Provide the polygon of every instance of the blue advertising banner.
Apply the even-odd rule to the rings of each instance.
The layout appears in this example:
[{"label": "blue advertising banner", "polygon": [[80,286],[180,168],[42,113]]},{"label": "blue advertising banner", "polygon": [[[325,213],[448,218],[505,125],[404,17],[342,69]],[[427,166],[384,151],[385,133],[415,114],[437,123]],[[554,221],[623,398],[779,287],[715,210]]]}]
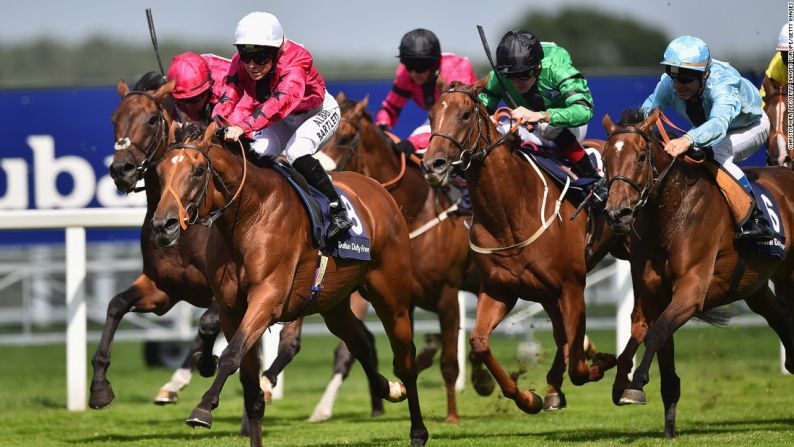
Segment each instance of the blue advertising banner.
[{"label": "blue advertising banner", "polygon": [[[108,173],[108,166],[113,153],[113,133],[110,117],[120,101],[114,87],[89,88],[36,89],[0,91],[0,133],[4,136],[0,150],[0,210],[102,207],[136,207],[145,205],[144,194],[119,195]],[[606,138],[600,121],[606,112],[616,121],[626,107],[638,107],[658,82],[659,75],[647,76],[588,77],[596,105],[595,116],[588,129],[588,138]],[[329,82],[328,89],[333,94],[343,91],[349,98],[359,100],[369,95],[369,110],[374,116],[391,87],[391,80],[354,82]],[[405,137],[426,120],[426,114],[411,102],[405,108],[395,129],[396,134]],[[57,240],[63,240],[62,232],[0,232],[0,243],[12,243]],[[92,240],[128,240],[137,238],[138,230],[118,231],[92,232]],[[762,150],[744,164],[763,165]],[[686,124],[673,113],[669,116],[682,127]]]}]

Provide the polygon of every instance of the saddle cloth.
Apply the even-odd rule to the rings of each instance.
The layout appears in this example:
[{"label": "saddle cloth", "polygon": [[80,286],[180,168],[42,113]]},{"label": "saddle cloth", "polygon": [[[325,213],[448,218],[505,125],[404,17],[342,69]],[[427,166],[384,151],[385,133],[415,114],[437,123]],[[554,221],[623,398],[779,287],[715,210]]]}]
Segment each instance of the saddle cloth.
[{"label": "saddle cloth", "polygon": [[783,222],[778,211],[777,203],[774,198],[763,186],[756,182],[751,180],[751,182],[757,206],[761,211],[775,232],[775,238],[771,240],[767,240],[749,241],[758,252],[785,259],[786,255],[785,250],[785,231]]},{"label": "saddle cloth", "polygon": [[[542,149],[530,143],[521,146],[520,150],[535,160],[541,169],[551,176],[559,185],[564,185],[567,179],[571,178],[570,189],[574,193],[570,195],[576,204],[582,201],[589,191],[596,179],[583,177],[576,179],[570,174],[570,165],[567,161],[563,162],[550,154],[553,149]],[[584,148],[593,165],[598,171],[603,172],[603,162],[599,153],[596,149],[590,148]]]},{"label": "saddle cloth", "polygon": [[288,180],[289,184],[295,189],[309,217],[312,230],[312,238],[313,246],[319,249],[327,256],[343,259],[370,261],[370,240],[352,203],[344,193],[337,188],[342,203],[346,208],[349,216],[354,224],[351,228],[340,233],[331,240],[326,238],[328,228],[330,224],[330,204],[326,196],[308,184],[304,178],[292,167],[278,160],[264,157],[256,163],[261,166],[267,166],[273,169]]}]

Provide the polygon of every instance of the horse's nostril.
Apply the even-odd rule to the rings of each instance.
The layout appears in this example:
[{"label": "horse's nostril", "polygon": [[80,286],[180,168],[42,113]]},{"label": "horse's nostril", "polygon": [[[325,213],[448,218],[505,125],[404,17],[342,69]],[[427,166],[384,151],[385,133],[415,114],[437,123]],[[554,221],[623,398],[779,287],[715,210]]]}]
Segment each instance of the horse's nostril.
[{"label": "horse's nostril", "polygon": [[618,217],[625,217],[630,216],[632,212],[630,208],[623,208],[618,211]]},{"label": "horse's nostril", "polygon": [[166,221],[164,226],[163,227],[165,231],[170,232],[175,231],[179,224],[178,219],[174,218],[171,218]]},{"label": "horse's nostril", "polygon": [[448,163],[445,159],[438,158],[434,160],[433,159],[430,165],[432,170],[437,172],[439,171],[443,171],[446,167]]}]

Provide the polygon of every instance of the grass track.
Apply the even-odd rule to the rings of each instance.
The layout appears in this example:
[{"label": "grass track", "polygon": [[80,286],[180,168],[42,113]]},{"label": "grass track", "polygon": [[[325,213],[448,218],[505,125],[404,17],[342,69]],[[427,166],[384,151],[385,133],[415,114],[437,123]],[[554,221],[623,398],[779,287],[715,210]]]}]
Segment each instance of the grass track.
[{"label": "grass track", "polygon": [[[679,438],[672,443],[661,438],[663,424],[656,366],[652,368],[651,382],[646,388],[649,404],[643,407],[615,407],[610,400],[613,370],[601,382],[576,388],[565,381],[568,408],[558,412],[526,415],[497,393],[488,397],[477,396],[469,385],[459,396],[460,425],[445,424],[446,406],[443,385],[437,365],[420,376],[420,400],[431,437],[429,445],[442,446],[612,446],[765,446],[794,445],[794,377],[779,374],[778,342],[770,328],[686,328],[678,332],[677,341],[677,369],[682,381],[682,398],[678,408]],[[144,368],[140,343],[120,343],[115,346],[109,376],[118,398],[108,410],[70,413],[65,410],[65,347],[0,347],[0,446],[248,446],[247,439],[237,436],[242,398],[237,375],[227,382],[212,430],[191,429],[182,422],[211,381],[196,376],[177,406],[157,407],[149,402],[161,384],[170,377],[170,370]],[[360,366],[355,366],[337,403],[333,420],[322,424],[305,423],[330,376],[331,360],[335,340],[329,337],[304,337],[302,352],[286,372],[286,399],[266,408],[264,444],[271,446],[377,446],[408,445],[407,404],[387,404],[385,417],[370,419],[366,384]],[[545,374],[553,352],[550,332],[537,334],[545,350],[539,365],[535,365],[519,380],[522,388],[534,387],[542,394],[545,389]],[[517,370],[516,338],[494,337],[494,351],[507,370]],[[384,336],[377,337],[381,369],[390,377],[391,356]],[[602,350],[612,351],[615,334],[608,330],[589,333]]]}]

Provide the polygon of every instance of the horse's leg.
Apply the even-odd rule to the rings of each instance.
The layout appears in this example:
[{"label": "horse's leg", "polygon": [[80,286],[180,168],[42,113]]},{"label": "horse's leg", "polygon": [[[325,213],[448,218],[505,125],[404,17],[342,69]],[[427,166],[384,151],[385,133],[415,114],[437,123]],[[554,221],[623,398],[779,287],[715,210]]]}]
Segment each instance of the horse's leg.
[{"label": "horse's leg", "polygon": [[283,326],[281,331],[277,355],[273,362],[267,370],[263,372],[260,378],[260,386],[264,394],[265,402],[269,404],[272,402],[272,390],[276,385],[278,376],[300,351],[303,317],[298,319]]},{"label": "horse's leg", "polygon": [[639,302],[640,298],[637,292],[639,286],[635,286],[635,304],[631,316],[632,320],[630,337],[623,350],[617,358],[617,363],[616,374],[612,389],[612,400],[615,405],[620,405],[620,398],[630,382],[629,375],[634,365],[634,357],[640,345],[644,340],[649,326],[654,321],[651,319],[646,319],[647,316]]},{"label": "horse's leg", "polygon": [[[187,426],[212,427],[212,410],[218,406],[220,393],[228,377],[239,368],[243,358],[259,340],[271,322],[273,311],[273,303],[278,302],[278,296],[282,296],[286,293],[271,283],[264,282],[248,292],[248,296],[239,297],[238,301],[248,302],[248,306],[240,320],[240,308],[231,309],[221,308],[220,315],[221,326],[229,342],[221,355],[218,364],[218,370],[214,380],[210,387],[204,394],[201,401],[191,412],[186,421]],[[258,435],[251,430],[252,440]]]},{"label": "horse's leg", "polygon": [[250,349],[243,357],[240,367],[240,380],[244,394],[244,415],[244,419],[241,425],[241,434],[250,436],[250,447],[262,447],[262,436],[261,425],[264,414],[265,406],[264,394],[260,386],[259,380],[260,362],[259,349]]},{"label": "horse's leg", "polygon": [[458,355],[458,334],[460,327],[460,318],[458,298],[458,289],[444,285],[438,307],[438,312],[441,334],[441,372],[445,383],[447,395],[447,413],[446,422],[459,423],[459,418],[456,401],[456,393],[455,384],[459,376]]},{"label": "horse's leg", "polygon": [[198,351],[199,356],[195,361],[197,369],[202,377],[212,377],[215,373],[218,359],[212,353],[215,342],[221,330],[219,315],[219,303],[214,299],[209,308],[203,313],[199,324],[198,333],[198,337],[201,341],[200,351]]},{"label": "horse's leg", "polygon": [[90,390],[89,407],[95,409],[102,409],[111,404],[115,397],[112,387],[106,376],[107,370],[110,364],[111,349],[114,336],[122,317],[136,305],[136,311],[151,311],[160,304],[169,301],[169,297],[157,288],[153,281],[144,275],[140,275],[129,288],[113,297],[108,306],[106,319],[97,350],[92,358],[93,374]]},{"label": "horse's leg", "polygon": [[[794,374],[794,335],[791,317],[789,310],[785,304],[780,302],[768,286],[762,288],[757,292],[746,299],[746,301],[751,310],[764,317],[769,325],[777,334],[786,351],[786,355],[785,366],[787,371]],[[780,281],[776,281],[776,291],[777,295],[790,299],[793,291],[791,283],[784,283]]]},{"label": "horse's leg", "polygon": [[528,413],[534,414],[539,412],[542,407],[542,398],[532,391],[520,391],[515,381],[498,363],[491,352],[489,344],[489,336],[497,325],[503,320],[506,315],[516,304],[518,298],[509,298],[504,301],[496,300],[486,290],[481,290],[477,307],[476,323],[470,336],[471,354],[474,359],[484,364],[499,384],[504,396],[514,400],[518,408]]},{"label": "horse's leg", "polygon": [[[547,411],[555,411],[566,407],[567,403],[565,395],[562,391],[562,386],[566,363],[566,336],[563,328],[558,324],[552,324],[553,334],[557,348],[554,359],[546,377],[548,387],[543,402],[543,409]],[[561,321],[561,315],[558,306],[543,306],[552,321]]]},{"label": "horse's leg", "polygon": [[[409,307],[410,293],[408,284],[398,282],[393,278],[402,278],[404,271],[401,267],[394,271],[387,271],[381,269],[368,273],[368,285],[365,296],[372,304],[383,325],[385,332],[389,338],[391,348],[394,356],[393,361],[395,372],[403,382],[404,392],[407,397],[411,421],[410,437],[413,446],[424,446],[429,436],[422,417],[418,395],[415,361],[416,350],[412,339],[413,331]],[[390,264],[384,260],[384,266],[395,265],[400,266],[396,263]]]},{"label": "horse's leg", "polygon": [[661,389],[660,389],[664,407],[665,421],[665,437],[671,439],[676,437],[676,410],[677,404],[680,398],[680,380],[675,371],[674,346],[674,336],[671,335],[665,344],[658,351],[657,359],[660,375]]}]

